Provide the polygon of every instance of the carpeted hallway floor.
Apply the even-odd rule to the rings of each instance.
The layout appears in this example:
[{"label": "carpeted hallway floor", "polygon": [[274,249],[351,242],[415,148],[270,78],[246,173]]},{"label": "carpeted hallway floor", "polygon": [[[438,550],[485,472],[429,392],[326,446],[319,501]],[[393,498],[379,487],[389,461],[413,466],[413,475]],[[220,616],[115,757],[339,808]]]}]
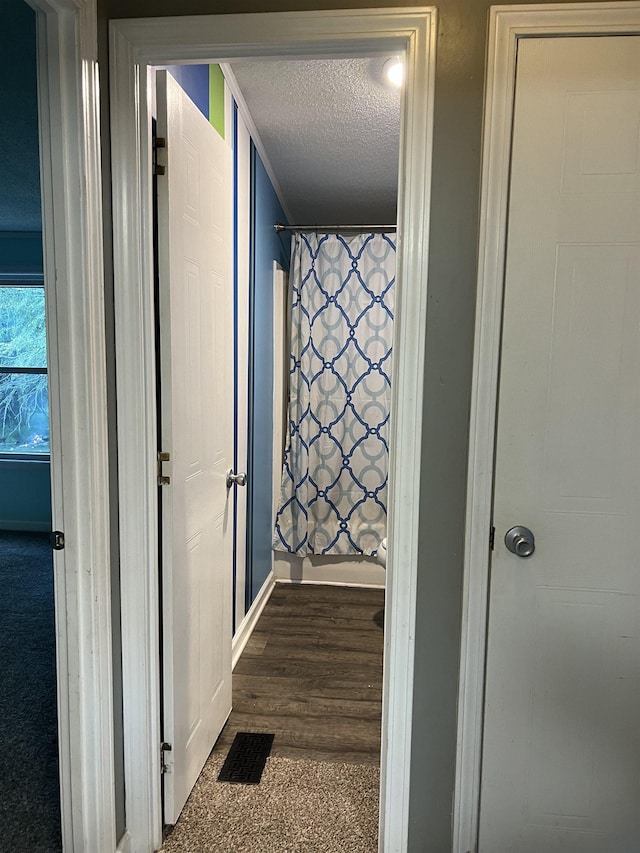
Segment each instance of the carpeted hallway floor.
[{"label": "carpeted hallway floor", "polygon": [[2,746],[2,769],[0,773],[0,850],[18,853],[50,853],[61,852],[57,730],[55,646],[52,555],[46,534],[0,532],[0,577],[2,588],[0,603],[0,739]]},{"label": "carpeted hallway floor", "polygon": [[164,853],[293,853],[373,853],[377,850],[379,769],[370,765],[340,764],[300,759],[268,758],[260,785],[241,785],[216,782],[224,758],[224,754],[212,753],[175,828],[162,847]]},{"label": "carpeted hallway floor", "polygon": [[[315,586],[277,585],[237,665],[233,677],[233,708],[231,715],[177,823],[162,848],[165,853],[352,853],[374,853],[377,849],[383,634],[384,590]],[[216,778],[237,731],[272,732],[276,734],[260,785],[219,783]]]}]

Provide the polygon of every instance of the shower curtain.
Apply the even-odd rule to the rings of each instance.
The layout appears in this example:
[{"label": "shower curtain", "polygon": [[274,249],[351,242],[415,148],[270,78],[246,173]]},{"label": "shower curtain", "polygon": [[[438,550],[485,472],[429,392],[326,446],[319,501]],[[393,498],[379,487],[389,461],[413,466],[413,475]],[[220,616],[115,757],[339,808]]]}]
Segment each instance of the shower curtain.
[{"label": "shower curtain", "polygon": [[280,500],[275,521],[274,550],[298,554],[375,554],[382,538],[386,536],[388,464],[388,439],[396,251],[394,233],[331,234],[297,233],[293,241],[290,274],[291,306],[291,339],[288,431],[283,468]]}]

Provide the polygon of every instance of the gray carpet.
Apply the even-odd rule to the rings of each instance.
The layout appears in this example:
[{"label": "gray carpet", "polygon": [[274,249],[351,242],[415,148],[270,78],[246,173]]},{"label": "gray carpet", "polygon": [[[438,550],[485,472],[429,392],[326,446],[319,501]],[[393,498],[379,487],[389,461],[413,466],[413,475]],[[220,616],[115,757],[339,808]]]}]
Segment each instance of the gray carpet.
[{"label": "gray carpet", "polygon": [[0,850],[15,853],[53,853],[61,850],[57,733],[55,643],[52,554],[46,534],[0,532],[0,580],[2,591],[0,598],[0,742],[2,746],[2,768],[0,772]]},{"label": "gray carpet", "polygon": [[227,753],[214,753],[207,762],[178,822],[162,847],[166,853],[301,853],[376,853],[377,845],[379,787],[379,769],[372,766],[274,758],[268,758],[260,785],[242,785],[216,782],[217,776]]}]

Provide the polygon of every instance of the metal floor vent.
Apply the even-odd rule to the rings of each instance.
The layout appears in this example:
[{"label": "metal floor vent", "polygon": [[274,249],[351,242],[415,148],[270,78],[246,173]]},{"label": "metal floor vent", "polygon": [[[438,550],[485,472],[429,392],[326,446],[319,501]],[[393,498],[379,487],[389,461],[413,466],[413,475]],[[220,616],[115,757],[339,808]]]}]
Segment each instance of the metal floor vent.
[{"label": "metal floor vent", "polygon": [[260,783],[264,767],[268,758],[274,738],[274,734],[238,732],[235,737],[219,775],[217,781],[244,784],[256,784]]}]

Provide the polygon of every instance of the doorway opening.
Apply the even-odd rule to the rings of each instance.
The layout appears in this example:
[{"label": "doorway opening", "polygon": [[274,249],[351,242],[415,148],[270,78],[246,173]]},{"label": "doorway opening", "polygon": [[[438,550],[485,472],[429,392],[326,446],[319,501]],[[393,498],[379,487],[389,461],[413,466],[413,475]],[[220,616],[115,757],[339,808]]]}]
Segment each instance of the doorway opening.
[{"label": "doorway opening", "polygon": [[[404,845],[407,831],[412,667],[412,634],[418,519],[417,485],[414,475],[419,460],[425,291],[426,249],[432,101],[434,21],[433,10],[399,12],[266,14],[179,19],[179,32],[171,19],[112,22],[112,124],[114,240],[118,366],[120,436],[119,469],[122,474],[120,496],[121,564],[123,568],[123,639],[127,792],[137,792],[127,809],[129,834],[160,842],[161,818],[159,796],[159,677],[153,658],[157,648],[157,574],[157,516],[155,426],[153,367],[153,274],[146,236],[151,233],[150,184],[151,143],[148,86],[150,65],[271,56],[365,55],[406,51],[408,76],[404,97],[399,228],[405,238],[400,246],[399,282],[402,298],[396,349],[390,509],[390,556],[387,575],[392,592],[387,620],[383,713],[384,743],[382,767],[381,845]],[[149,568],[143,573],[127,572],[131,561]],[[144,703],[139,702],[141,677],[146,685]],[[401,289],[405,276],[412,286]],[[141,540],[140,528],[151,534]]]},{"label": "doorway opening", "polygon": [[[164,788],[165,822],[173,826],[230,710],[223,675],[206,688],[220,660],[203,650],[226,644],[236,663],[248,641],[241,667],[250,669],[255,622],[263,639],[259,668],[285,668],[277,697],[267,676],[240,675],[231,717],[219,742],[229,747],[229,733],[249,724],[276,730],[272,756],[379,765],[382,669],[381,615],[384,607],[384,570],[374,558],[385,540],[392,335],[395,284],[396,208],[401,92],[384,81],[385,56],[335,60],[252,61],[224,67],[190,64],[156,72],[155,87],[158,296],[159,450],[162,454],[160,582],[162,608]],[[280,501],[285,435],[276,425],[290,421],[293,438],[307,430],[303,460],[295,459],[293,440],[286,441],[285,474],[306,464],[308,487],[291,491],[297,503],[307,500],[304,531],[292,530],[287,476]],[[293,581],[336,585],[294,597],[300,613],[291,612],[286,626],[277,618],[285,602],[267,604],[275,585]],[[204,498],[196,483],[207,478],[221,496],[222,524],[195,522]],[[273,266],[289,265],[291,235],[281,221],[318,223],[313,232],[294,225],[292,298],[287,298]],[[292,373],[299,395],[282,406],[283,362],[305,362],[301,378]],[[297,421],[304,405],[329,443],[312,463],[316,429]],[[287,314],[297,318],[290,335],[299,352],[282,353]],[[264,141],[276,126],[280,168],[273,164]],[[237,629],[229,632],[230,615],[213,606],[222,597],[233,608]],[[234,601],[223,576],[217,593],[210,586],[219,570],[233,578]],[[234,424],[233,448],[224,449],[223,420]],[[313,505],[323,500],[338,517],[335,524]],[[377,787],[372,778],[368,807],[376,814]],[[303,558],[328,536],[321,558]],[[336,638],[322,628],[332,609]],[[220,288],[233,292],[233,316]],[[317,622],[311,631],[304,621],[305,607]],[[317,358],[323,360],[330,384],[318,372]],[[214,728],[198,747],[198,739],[218,716]],[[215,269],[220,286],[200,272]],[[204,696],[206,708],[195,710],[199,700],[191,692]],[[185,703],[196,716],[182,720]],[[287,635],[300,616],[299,633]],[[228,470],[242,471],[225,484]],[[193,664],[195,659],[207,661],[205,671]],[[293,544],[303,535],[310,547]],[[264,111],[251,114],[247,101]],[[261,619],[264,607],[277,612]],[[290,600],[293,590],[275,596]],[[225,528],[232,540],[225,549]]]}]

